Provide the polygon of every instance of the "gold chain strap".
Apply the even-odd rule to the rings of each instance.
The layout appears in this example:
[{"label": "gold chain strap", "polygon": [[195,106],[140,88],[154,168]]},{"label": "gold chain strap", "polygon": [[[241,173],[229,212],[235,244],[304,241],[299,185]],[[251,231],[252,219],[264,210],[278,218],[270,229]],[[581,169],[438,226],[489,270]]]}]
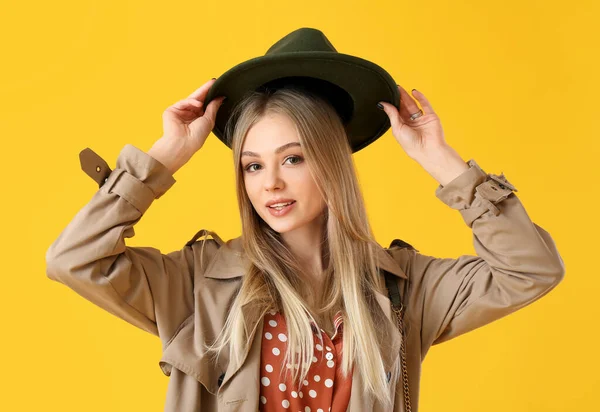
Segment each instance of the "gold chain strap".
[{"label": "gold chain strap", "polygon": [[402,303],[399,309],[392,305],[392,309],[396,315],[397,323],[399,329],[402,335],[401,350],[401,354],[402,376],[403,382],[404,396],[405,408],[406,412],[411,412],[412,410],[410,402],[408,375],[406,361],[405,337],[402,317],[402,313],[404,306]]}]

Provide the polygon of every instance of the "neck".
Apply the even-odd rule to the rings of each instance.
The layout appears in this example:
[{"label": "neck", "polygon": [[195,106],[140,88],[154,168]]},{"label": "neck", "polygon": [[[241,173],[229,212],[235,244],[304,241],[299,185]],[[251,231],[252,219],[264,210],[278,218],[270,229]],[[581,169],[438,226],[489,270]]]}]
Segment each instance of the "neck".
[{"label": "neck", "polygon": [[323,270],[322,254],[323,252],[323,235],[324,231],[323,224],[315,218],[315,222],[282,234],[282,238],[285,243],[299,263],[308,278],[307,281],[314,282],[310,284],[320,284]]}]

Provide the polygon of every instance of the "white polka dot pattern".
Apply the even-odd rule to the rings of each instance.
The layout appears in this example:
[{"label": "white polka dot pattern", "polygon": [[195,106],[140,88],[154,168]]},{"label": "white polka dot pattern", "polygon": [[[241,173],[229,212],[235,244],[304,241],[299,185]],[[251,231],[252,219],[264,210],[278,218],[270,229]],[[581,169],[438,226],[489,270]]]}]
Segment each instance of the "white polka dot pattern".
[{"label": "white polka dot pattern", "polygon": [[[288,340],[285,319],[280,313],[271,311],[264,318],[262,333],[260,391],[259,411],[268,412],[285,410],[311,412],[346,412],[349,401],[352,383],[352,370],[347,378],[342,375],[340,364],[342,357],[343,316],[339,311],[335,316],[333,322],[335,328],[333,336],[330,336],[311,321],[314,337],[315,351],[310,362],[308,374],[298,387],[297,382],[292,382],[292,372],[298,370],[299,364],[293,365],[285,361]],[[317,330],[321,330],[323,339],[322,344],[317,334]]]}]

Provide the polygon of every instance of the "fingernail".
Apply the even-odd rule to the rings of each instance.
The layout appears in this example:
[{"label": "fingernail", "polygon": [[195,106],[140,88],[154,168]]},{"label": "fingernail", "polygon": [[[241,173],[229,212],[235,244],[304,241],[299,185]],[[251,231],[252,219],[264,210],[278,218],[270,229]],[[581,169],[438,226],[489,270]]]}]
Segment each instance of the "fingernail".
[{"label": "fingernail", "polygon": [[378,108],[382,110],[384,110],[384,106],[380,103],[378,101],[377,106]]},{"label": "fingernail", "polygon": [[412,92],[416,91],[416,89],[412,89]]},{"label": "fingernail", "polygon": [[216,78],[212,78],[211,80],[216,80]]}]

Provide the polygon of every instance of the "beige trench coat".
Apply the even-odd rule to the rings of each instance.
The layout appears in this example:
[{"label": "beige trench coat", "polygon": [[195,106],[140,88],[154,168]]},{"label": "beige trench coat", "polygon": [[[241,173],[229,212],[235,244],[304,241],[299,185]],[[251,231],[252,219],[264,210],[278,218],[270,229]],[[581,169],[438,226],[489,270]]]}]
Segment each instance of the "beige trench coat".
[{"label": "beige trench coat", "polygon": [[[180,250],[165,254],[153,247],[127,247],[124,239],[134,237],[134,226],[153,202],[176,182],[171,173],[159,162],[133,145],[127,144],[118,156],[115,171],[93,152],[82,153],[82,167],[101,187],[46,250],[47,276],[64,284],[86,299],[124,320],[159,337],[164,351],[158,365],[169,380],[165,406],[165,412],[230,411],[257,411],[259,402],[260,348],[263,322],[251,303],[244,309],[246,326],[252,337],[252,345],[240,365],[229,361],[225,352],[218,364],[212,364],[201,348],[200,342],[212,342],[224,324],[229,306],[241,283],[247,261],[241,248],[241,236],[221,243],[201,231]],[[476,255],[462,255],[456,259],[427,256],[414,249],[394,245],[378,251],[379,267],[395,275],[401,291],[405,290],[407,362],[412,410],[418,411],[421,364],[431,345],[446,341],[514,312],[544,296],[564,278],[565,266],[553,240],[546,231],[531,221],[511,184],[502,175],[486,174],[473,159],[468,161],[470,168],[444,187],[438,186],[435,195],[451,208],[458,210],[468,227],[472,228]],[[383,339],[386,371],[398,360],[401,335],[390,321],[377,332],[393,338]],[[365,393],[355,373],[352,382],[349,412],[382,411]],[[404,411],[402,377],[389,385],[395,401],[394,411]],[[393,321],[389,297],[376,291],[378,304],[389,319]],[[205,253],[200,261],[200,237],[206,240]]]}]

